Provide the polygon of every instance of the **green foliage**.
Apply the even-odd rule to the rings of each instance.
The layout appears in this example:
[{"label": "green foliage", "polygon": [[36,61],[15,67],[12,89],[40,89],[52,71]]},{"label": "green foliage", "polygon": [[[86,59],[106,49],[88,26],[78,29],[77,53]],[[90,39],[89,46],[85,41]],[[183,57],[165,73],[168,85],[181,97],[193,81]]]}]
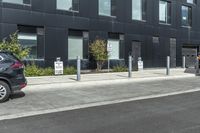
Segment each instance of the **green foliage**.
[{"label": "green foliage", "polygon": [[73,75],[77,73],[77,71],[75,67],[65,67],[64,70],[64,75]]},{"label": "green foliage", "polygon": [[40,70],[42,73],[41,77],[42,76],[49,76],[54,75],[54,69],[50,67],[46,68],[40,68]]},{"label": "green foliage", "polygon": [[54,69],[49,67],[50,68],[41,68],[36,65],[34,63],[30,65],[27,65],[25,68],[25,75],[29,77],[34,76],[50,76],[54,74]]},{"label": "green foliage", "polygon": [[28,65],[25,67],[25,71],[24,71],[26,76],[29,76],[27,77],[31,76],[35,76],[40,74],[40,71],[38,67],[34,64],[30,65]]},{"label": "green foliage", "polygon": [[20,59],[22,59],[28,56],[29,55],[30,49],[26,48],[23,48],[19,43],[18,37],[17,36],[17,32],[14,32],[16,33],[10,35],[9,38],[11,40],[8,40],[10,41],[0,42],[0,50],[5,51],[7,51],[11,52]]},{"label": "green foliage", "polygon": [[112,70],[114,72],[127,72],[128,70],[128,68],[124,66],[114,66]]},{"label": "green foliage", "polygon": [[97,71],[101,70],[103,65],[108,58],[107,45],[106,41],[104,40],[98,39],[94,41],[90,46],[90,51],[92,55],[96,61],[97,65]]},{"label": "green foliage", "polygon": [[11,40],[0,43],[0,50],[8,51],[11,52],[19,58],[21,59],[26,57],[26,55],[27,57],[29,53],[29,49],[23,48],[19,43],[17,36],[17,32],[15,33],[11,35],[10,35],[9,39]]},{"label": "green foliage", "polygon": [[[25,74],[27,77],[40,76],[53,76],[54,74],[54,69],[50,67],[46,68],[43,68],[39,67],[33,63],[31,65],[27,65],[25,68]],[[76,74],[76,69],[73,67],[65,67],[64,70],[64,75],[71,75]]]}]

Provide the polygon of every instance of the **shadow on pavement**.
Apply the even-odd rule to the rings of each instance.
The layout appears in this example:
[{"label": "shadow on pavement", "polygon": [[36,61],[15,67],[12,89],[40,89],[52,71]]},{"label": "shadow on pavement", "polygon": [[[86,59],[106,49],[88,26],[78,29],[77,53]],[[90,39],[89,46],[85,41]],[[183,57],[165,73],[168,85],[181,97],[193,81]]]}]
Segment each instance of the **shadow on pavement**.
[{"label": "shadow on pavement", "polygon": [[186,68],[186,71],[185,69],[184,73],[188,73],[195,74],[196,73],[196,69],[194,68]]},{"label": "shadow on pavement", "polygon": [[75,81],[78,79],[72,78],[68,78]]},{"label": "shadow on pavement", "polygon": [[18,92],[13,92],[15,93],[11,94],[10,98],[12,99],[16,99],[21,98],[25,96],[25,93],[21,91],[16,91]]},{"label": "shadow on pavement", "polygon": [[128,73],[127,76],[121,75],[117,75],[115,76],[126,78],[128,77]]}]

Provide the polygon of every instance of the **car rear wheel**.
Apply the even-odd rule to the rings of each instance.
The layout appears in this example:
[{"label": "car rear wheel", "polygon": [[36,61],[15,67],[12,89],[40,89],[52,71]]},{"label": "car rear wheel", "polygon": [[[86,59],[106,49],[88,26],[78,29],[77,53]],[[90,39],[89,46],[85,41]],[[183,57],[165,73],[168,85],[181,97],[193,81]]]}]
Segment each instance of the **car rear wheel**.
[{"label": "car rear wheel", "polygon": [[7,100],[8,100],[9,97],[11,92],[10,88],[8,84],[2,81],[0,81],[0,103],[5,102]]}]

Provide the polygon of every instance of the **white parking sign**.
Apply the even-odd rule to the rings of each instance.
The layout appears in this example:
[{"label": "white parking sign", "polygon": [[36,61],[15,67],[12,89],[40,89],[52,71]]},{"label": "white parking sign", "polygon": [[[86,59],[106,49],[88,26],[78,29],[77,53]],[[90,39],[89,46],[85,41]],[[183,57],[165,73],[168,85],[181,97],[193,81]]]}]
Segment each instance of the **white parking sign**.
[{"label": "white parking sign", "polygon": [[107,51],[110,52],[112,51],[112,45],[113,44],[109,43],[107,45]]},{"label": "white parking sign", "polygon": [[55,75],[63,75],[63,62],[61,61],[55,61],[54,64],[55,71]]},{"label": "white parking sign", "polygon": [[138,71],[142,71],[144,67],[143,62],[144,61],[138,61]]}]

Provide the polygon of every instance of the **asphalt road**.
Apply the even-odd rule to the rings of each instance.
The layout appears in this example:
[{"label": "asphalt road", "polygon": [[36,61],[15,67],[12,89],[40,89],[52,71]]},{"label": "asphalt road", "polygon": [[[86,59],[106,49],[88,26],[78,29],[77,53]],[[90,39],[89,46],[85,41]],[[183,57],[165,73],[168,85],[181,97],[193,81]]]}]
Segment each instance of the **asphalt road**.
[{"label": "asphalt road", "polygon": [[200,92],[193,93],[152,99],[123,103],[104,106],[88,108],[84,109],[62,112],[31,117],[17,119],[11,120],[0,121],[0,133],[200,133]]}]

